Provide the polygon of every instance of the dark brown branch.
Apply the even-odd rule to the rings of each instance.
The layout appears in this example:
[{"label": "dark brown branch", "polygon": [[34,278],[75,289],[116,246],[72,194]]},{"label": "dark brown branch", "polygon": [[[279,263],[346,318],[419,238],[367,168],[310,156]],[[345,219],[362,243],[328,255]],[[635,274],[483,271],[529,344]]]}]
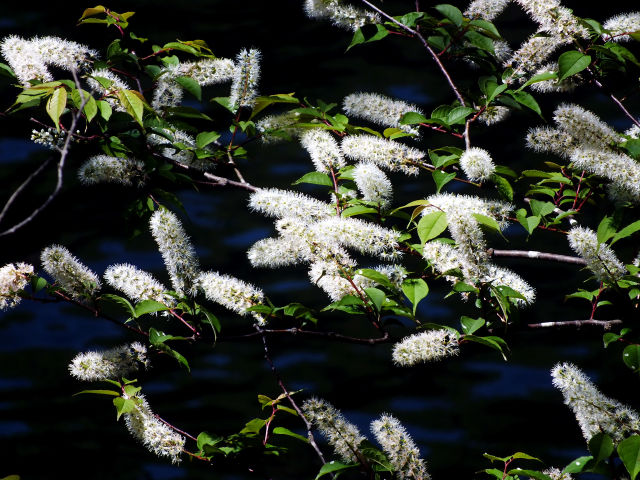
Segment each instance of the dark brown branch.
[{"label": "dark brown branch", "polygon": [[590,326],[601,327],[605,330],[610,330],[615,325],[620,325],[624,322],[618,319],[608,320],[602,320],[586,319],[584,320],[578,320],[554,322],[545,322],[534,324],[528,324],[527,327],[535,329],[546,328],[554,328],[575,327]]},{"label": "dark brown branch", "polygon": [[535,251],[517,250],[503,250],[489,249],[488,253],[490,257],[506,257],[523,258],[538,259],[580,265],[586,265],[586,262],[583,258]]},{"label": "dark brown branch", "polygon": [[258,332],[243,335],[223,337],[219,338],[219,341],[230,341],[249,338],[266,335],[296,335],[320,338],[327,338],[346,343],[364,344],[373,345],[383,343],[389,343],[394,341],[386,331],[383,336],[375,338],[364,338],[352,337],[333,332],[320,332],[308,330],[304,330],[294,327],[287,329],[262,329]]},{"label": "dark brown branch", "polygon": [[306,426],[307,430],[307,435],[309,442],[320,459],[323,465],[327,463],[322,452],[315,441],[312,430],[312,425],[297,404],[290,395],[290,393],[284,384],[271,358],[269,351],[265,333],[266,332],[256,325],[256,334],[260,336],[262,340],[264,351],[264,358],[269,364],[272,372],[275,377],[278,384],[290,403]]}]

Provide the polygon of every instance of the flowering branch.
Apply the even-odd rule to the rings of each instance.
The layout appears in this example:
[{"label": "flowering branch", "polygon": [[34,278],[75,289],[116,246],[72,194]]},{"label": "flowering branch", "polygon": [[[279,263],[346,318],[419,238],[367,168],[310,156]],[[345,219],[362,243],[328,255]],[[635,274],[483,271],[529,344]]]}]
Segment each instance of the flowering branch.
[{"label": "flowering branch", "polygon": [[557,254],[536,251],[530,250],[531,251],[521,250],[503,250],[489,249],[487,252],[490,257],[505,257],[526,258],[537,259],[581,265],[586,265],[587,263],[583,258]]}]

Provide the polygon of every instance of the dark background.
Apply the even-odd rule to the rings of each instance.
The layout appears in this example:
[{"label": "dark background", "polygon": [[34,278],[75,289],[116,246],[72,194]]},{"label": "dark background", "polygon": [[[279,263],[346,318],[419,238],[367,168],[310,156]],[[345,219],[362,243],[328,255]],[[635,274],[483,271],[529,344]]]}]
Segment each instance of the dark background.
[{"label": "dark background", "polygon": [[[290,389],[304,389],[299,398],[315,395],[328,399],[367,434],[369,423],[385,411],[399,417],[419,445],[433,478],[470,478],[476,471],[490,467],[482,452],[503,456],[519,450],[542,458],[547,465],[562,466],[587,451],[577,424],[550,381],[549,371],[558,361],[572,361],[589,373],[603,391],[637,408],[637,379],[621,365],[619,351],[602,350],[601,331],[522,332],[509,339],[513,354],[509,364],[487,349],[465,346],[461,357],[409,369],[394,368],[390,360],[390,345],[367,347],[288,338],[271,341],[274,360]],[[180,467],[170,466],[138,445],[116,419],[109,398],[71,395],[87,386],[69,378],[66,366],[77,352],[93,348],[105,348],[133,340],[121,329],[70,306],[25,303],[0,315],[0,475],[19,474],[24,478],[120,478],[124,479],[257,478],[240,465],[226,463],[210,466],[185,459]],[[136,51],[169,41],[204,39],[219,57],[233,57],[242,48],[257,47],[263,52],[261,94],[284,93],[339,103],[344,96],[357,90],[384,93],[422,105],[426,111],[454,99],[419,43],[395,38],[345,51],[352,34],[304,17],[301,2],[246,2],[196,1],[173,3],[133,1],[104,5],[116,11],[136,11],[129,30],[151,40]],[[123,218],[123,212],[135,198],[136,192],[112,186],[85,188],[76,181],[75,169],[93,151],[81,146],[71,153],[63,193],[37,220],[13,236],[0,237],[2,264],[22,260],[39,266],[39,251],[55,242],[66,246],[99,274],[111,263],[130,262],[166,280],[161,258],[145,226]],[[262,345],[257,341],[221,342],[213,348],[201,345],[185,352],[193,365],[190,376],[163,357],[154,360],[154,368],[139,378],[153,410],[193,434],[205,430],[225,435],[241,429],[245,422],[261,414],[255,394],[277,396],[280,392],[263,358]],[[235,275],[262,287],[276,305],[295,300],[320,308],[328,302],[320,290],[308,286],[306,269],[250,270],[245,251],[257,239],[273,235],[272,222],[246,210],[247,193],[241,191],[185,190],[178,193],[189,215],[183,220],[201,259],[202,267]],[[103,50],[118,34],[99,25],[74,26],[87,4],[66,1],[34,10],[18,4],[3,6],[0,35],[58,35]],[[538,289],[538,304],[522,313],[522,322],[558,321],[588,317],[590,311],[585,301],[563,299],[582,283],[589,275],[573,267],[513,260],[498,263],[515,269]],[[1,116],[0,161],[3,201],[50,152],[27,141],[33,127],[28,115]],[[546,158],[524,150],[526,128],[541,122],[524,112],[513,115],[507,123],[472,131],[473,144],[490,150],[496,162],[516,169],[540,167]],[[304,150],[287,144],[253,148],[242,169],[248,181],[260,186],[286,186],[312,168]],[[319,467],[311,449],[285,440],[293,454],[252,466],[271,478],[312,478]],[[546,119],[560,101],[576,101],[591,108],[616,127],[626,130],[627,122],[603,95],[586,86],[568,98],[553,94],[540,100]],[[472,309],[435,284],[420,309],[421,319],[457,326],[459,315]],[[511,244],[492,238],[495,248],[530,248],[569,254],[563,238],[539,232],[529,243],[515,226],[509,233]],[[495,22],[514,47],[534,29],[518,8],[513,6]],[[51,189],[55,178],[50,169],[17,204],[5,227],[42,201]],[[395,175],[396,204],[430,195],[434,184],[427,175],[411,180]],[[592,8],[578,2],[565,2],[578,15],[603,20],[632,8],[618,1]],[[327,323],[326,328],[357,334],[375,334],[338,316]],[[227,331],[250,331],[250,321],[219,312]],[[452,73],[462,89],[475,77],[465,64],[453,64]],[[0,92],[2,110],[11,104],[18,90],[2,77]],[[419,146],[422,150],[452,143],[448,136],[425,134]],[[393,14],[407,13],[414,3],[397,1],[383,4]],[[213,96],[227,94],[224,86],[206,90]],[[302,434],[298,422],[285,423]],[[593,218],[606,210],[592,207]],[[406,331],[398,327],[392,332],[400,337]],[[142,234],[132,239],[135,228],[142,228]]]}]

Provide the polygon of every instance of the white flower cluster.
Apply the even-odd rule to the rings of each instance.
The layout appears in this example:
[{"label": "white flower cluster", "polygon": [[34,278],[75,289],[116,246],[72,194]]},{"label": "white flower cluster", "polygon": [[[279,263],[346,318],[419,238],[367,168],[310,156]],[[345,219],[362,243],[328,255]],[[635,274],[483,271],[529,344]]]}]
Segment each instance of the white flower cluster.
[{"label": "white flower cluster", "polygon": [[[178,129],[173,130],[166,128],[162,129],[164,136],[156,133],[147,134],[147,141],[149,145],[162,147],[160,151],[161,155],[174,161],[196,169],[205,171],[213,169],[216,164],[207,158],[198,158],[195,152],[197,145],[196,140],[190,135]],[[209,150],[207,146],[204,150]]]},{"label": "white flower cluster", "polygon": [[[553,113],[557,128],[541,127],[530,130],[527,136],[527,145],[537,151],[554,153],[570,160],[575,167],[611,181],[610,192],[614,194],[614,200],[618,198],[625,201],[640,202],[640,164],[632,158],[616,150],[615,145],[624,141],[624,137],[591,112],[573,104],[563,104]],[[633,134],[633,129],[626,132]]]},{"label": "white flower cluster", "polygon": [[[496,221],[502,230],[507,226],[507,216],[513,207],[509,204],[498,201],[486,200],[476,197],[445,193],[431,196],[427,199],[432,207],[445,213],[447,217],[448,229],[456,245],[454,246],[437,241],[426,243],[423,248],[423,255],[439,273],[444,274],[450,270],[459,269],[465,282],[474,285],[485,283],[509,286],[522,295],[524,299],[513,299],[517,305],[522,306],[533,303],[535,299],[535,291],[526,281],[510,270],[493,265],[489,260],[486,242],[479,223],[473,215],[477,214],[490,217]],[[456,276],[446,276],[446,279],[453,283],[457,281]],[[426,208],[422,214],[433,212],[433,208]]]},{"label": "white flower cluster", "polygon": [[510,109],[508,107],[497,105],[488,105],[478,118],[481,122],[488,126],[493,125],[500,122],[504,120],[508,117],[510,113]]},{"label": "white flower cluster", "polygon": [[139,187],[143,186],[145,182],[144,173],[144,163],[140,161],[133,159],[114,157],[103,155],[95,155],[82,164],[78,171],[78,175],[80,182],[86,185],[91,185],[101,183],[116,183],[128,186],[135,185]]},{"label": "white flower cluster", "polygon": [[341,143],[341,147],[342,151],[345,156],[357,161],[370,162],[391,171],[398,171],[410,175],[417,175],[419,170],[418,165],[424,162],[425,153],[417,149],[389,139],[385,139],[370,135],[350,135],[344,137]]},{"label": "white flower cluster", "polygon": [[92,57],[97,57],[97,52],[75,42],[69,41],[56,37],[47,36],[43,37],[36,37],[29,40],[13,35],[4,38],[0,44],[0,51],[25,89],[31,87],[30,80],[38,80],[42,82],[48,82],[54,79],[46,66],[50,65],[70,71],[86,67]]},{"label": "white flower cluster", "polygon": [[483,182],[490,179],[496,168],[490,155],[486,150],[476,147],[471,147],[464,152],[460,158],[460,166],[469,180],[479,182]]},{"label": "white flower cluster", "polygon": [[[243,315],[247,314],[246,309],[262,302],[264,297],[263,291],[254,286],[243,281],[227,275],[214,272],[206,272],[200,274],[197,279],[198,286],[203,292],[207,299],[211,301],[222,305],[231,310]],[[255,312],[251,313],[260,325],[265,325],[265,318]]]},{"label": "white flower cluster", "polygon": [[115,264],[107,268],[103,275],[107,283],[112,287],[122,292],[128,297],[137,302],[145,300],[154,300],[170,307],[175,304],[175,300],[170,296],[164,293],[168,290],[165,286],[160,283],[149,273],[141,270],[134,266],[129,264]]},{"label": "white flower cluster", "polygon": [[349,115],[364,119],[376,124],[387,127],[393,127],[414,135],[419,135],[419,130],[417,126],[399,124],[404,114],[411,112],[423,113],[421,109],[414,105],[379,94],[358,92],[351,94],[344,98],[343,103],[343,109]]},{"label": "white flower cluster", "polygon": [[542,473],[548,476],[553,480],[573,480],[573,476],[571,474],[567,473],[563,473],[560,469],[554,467],[544,470]]},{"label": "white flower cluster", "polygon": [[399,256],[396,232],[359,219],[330,216],[331,209],[330,205],[300,194],[274,189],[257,191],[250,196],[250,207],[270,216],[280,217],[276,222],[276,228],[280,235],[276,238],[266,238],[255,243],[248,251],[248,258],[253,266],[277,267],[302,263],[310,263],[309,274],[311,281],[321,287],[335,301],[348,293],[355,294],[352,282],[357,286],[371,286],[368,280],[354,273],[355,263],[349,256],[345,249],[350,248],[367,255],[371,255],[386,260],[393,260]]},{"label": "white flower cluster", "polygon": [[[388,414],[383,414],[370,425],[371,431],[382,448],[395,472],[394,478],[402,480],[430,480],[425,461],[421,459],[419,450],[412,439],[398,419]],[[303,402],[302,409],[308,420],[321,432],[344,462],[358,462],[360,455],[359,447],[366,437],[362,435],[356,426],[346,421],[344,417],[335,407],[325,400],[317,398],[312,398]]]},{"label": "white flower cluster", "polygon": [[560,47],[568,42],[559,37],[551,36],[536,36],[534,35],[524,42],[505,63],[505,66],[514,68],[514,74],[523,75],[533,72],[555,52]]},{"label": "white flower cluster", "polygon": [[168,66],[161,71],[153,95],[152,106],[155,110],[159,110],[163,107],[174,107],[180,105],[183,97],[183,87],[175,80],[181,77],[188,77],[194,80],[201,86],[207,86],[221,83],[232,80],[234,74],[235,66],[232,60],[223,58],[213,59],[206,58],[195,62],[186,62],[173,66]]},{"label": "white flower cluster", "polygon": [[371,431],[387,456],[396,473],[398,479],[403,480],[430,480],[430,476],[427,471],[425,461],[420,457],[420,453],[418,448],[400,421],[391,415],[387,414],[382,414],[379,418],[371,423]]},{"label": "white flower cluster", "polygon": [[63,131],[57,132],[55,128],[49,127],[40,130],[32,129],[32,134],[30,138],[34,143],[42,145],[48,148],[53,150],[60,149],[63,145],[65,141],[66,136]]},{"label": "white flower cluster", "polygon": [[488,21],[494,20],[507,6],[510,0],[473,0],[466,9],[464,13],[465,16],[473,18],[479,18]]},{"label": "white flower cluster", "polygon": [[149,367],[150,363],[147,357],[147,351],[146,347],[138,342],[124,345],[105,351],[91,351],[78,354],[74,357],[69,366],[69,370],[71,375],[81,381],[90,381],[119,380],[120,378],[138,370],[140,366]]},{"label": "white flower cluster", "polygon": [[446,357],[458,355],[459,351],[459,345],[457,337],[454,333],[446,329],[441,329],[437,330],[430,330],[414,334],[406,337],[394,345],[392,356],[394,362],[400,366],[411,366],[421,362],[437,361]]},{"label": "white flower cluster", "polygon": [[44,249],[41,254],[41,260],[45,271],[52,276],[61,288],[68,293],[76,300],[84,300],[94,297],[101,287],[99,277],[70,253],[64,246],[54,245]]},{"label": "white flower cluster", "polygon": [[604,22],[603,27],[609,32],[603,35],[604,40],[606,41],[613,40],[611,41],[625,42],[631,40],[630,34],[636,33],[640,32],[640,12],[629,12],[631,13],[618,14]]},{"label": "white flower cluster", "polygon": [[169,457],[174,464],[181,462],[180,456],[184,450],[185,438],[173,430],[154,415],[145,397],[141,394],[137,394],[135,397],[131,397],[135,405],[132,411],[123,414],[126,426],[130,433],[149,450],[160,457]]},{"label": "white flower cluster", "polygon": [[337,454],[346,462],[354,462],[358,461],[357,454],[359,446],[367,438],[360,433],[356,426],[346,421],[342,414],[332,405],[328,402],[322,399],[316,398],[312,398],[305,401],[302,406],[302,409],[309,422],[313,424],[326,438]]},{"label": "white flower cluster", "polygon": [[379,205],[381,210],[386,210],[390,207],[393,193],[391,182],[384,172],[377,167],[374,163],[368,162],[361,162],[356,165],[352,173],[355,182],[362,195],[363,200],[375,203]]},{"label": "white flower cluster", "polygon": [[[575,89],[578,84],[582,81],[582,77],[578,74],[570,77],[559,82],[555,79],[546,80],[534,83],[530,86],[531,90],[541,93],[560,92],[569,92]],[[557,62],[550,62],[540,67],[534,74],[534,76],[549,73],[557,73],[559,68]]]},{"label": "white flower cluster", "polygon": [[564,398],[564,402],[574,413],[582,431],[584,438],[588,442],[593,435],[601,432],[610,436],[616,445],[627,437],[633,434],[640,434],[640,419],[639,414],[616,400],[605,396],[597,389],[586,375],[572,363],[563,363],[555,366],[551,372],[554,386],[560,390]]},{"label": "white flower cluster", "polygon": [[286,112],[281,114],[265,116],[256,122],[256,129],[261,135],[262,141],[266,143],[272,143],[283,139],[284,138],[273,133],[277,131],[292,138],[299,137],[305,130],[302,128],[294,126],[299,121],[300,114],[297,112]]},{"label": "white flower cluster", "polygon": [[196,285],[196,279],[199,274],[199,263],[194,249],[179,220],[175,214],[165,209],[159,209],[154,212],[150,219],[150,226],[151,232],[158,245],[171,280],[172,285],[175,291],[182,295],[187,294],[195,294],[197,290]]},{"label": "white flower cluster", "polygon": [[32,265],[20,262],[15,264],[11,263],[3,266],[0,270],[0,310],[4,310],[8,308],[16,306],[21,300],[19,292],[25,288],[34,272],[34,268]]},{"label": "white flower cluster", "polygon": [[[91,71],[87,81],[92,91],[100,94],[109,105],[114,109],[118,111],[125,112],[126,110],[119,101],[117,97],[118,92],[124,90],[129,90],[130,86],[118,76],[109,70],[107,69],[99,69]],[[105,78],[107,81],[108,85],[104,85],[98,81],[97,77],[104,82]]]},{"label": "white flower cluster", "polygon": [[331,134],[327,130],[314,128],[303,133],[300,138],[300,142],[309,154],[317,172],[329,173],[331,169],[336,170],[346,166],[345,160],[338,144]]},{"label": "white flower cluster", "polygon": [[260,51],[256,49],[243,50],[238,54],[235,67],[232,78],[231,93],[230,92],[229,103],[232,109],[236,111],[241,107],[247,107],[252,108],[255,103],[255,99],[257,95],[257,88],[260,72]]},{"label": "white flower cluster", "polygon": [[333,24],[339,27],[349,29],[354,31],[366,24],[373,24],[382,22],[379,16],[376,12],[370,12],[348,5],[344,5],[341,0],[305,0],[304,8],[308,16],[315,19],[322,18],[326,18],[331,20]]},{"label": "white flower cluster", "polygon": [[576,226],[571,229],[568,234],[568,240],[571,248],[587,262],[587,266],[595,275],[598,281],[610,283],[614,283],[627,273],[625,267],[616,256],[614,251],[607,245],[603,243],[599,243],[595,232],[588,228]]}]

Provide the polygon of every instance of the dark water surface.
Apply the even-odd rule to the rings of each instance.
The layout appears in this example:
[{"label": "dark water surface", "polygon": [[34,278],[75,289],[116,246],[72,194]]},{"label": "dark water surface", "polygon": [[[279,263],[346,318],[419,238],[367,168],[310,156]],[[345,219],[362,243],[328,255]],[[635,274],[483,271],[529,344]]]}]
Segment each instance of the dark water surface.
[{"label": "dark water surface", "polygon": [[[399,370],[390,363],[390,345],[366,347],[289,338],[272,339],[273,358],[288,386],[329,400],[366,433],[370,422],[385,411],[400,418],[421,448],[434,479],[471,478],[473,472],[490,466],[481,453],[505,455],[521,450],[542,458],[549,465],[561,466],[587,451],[577,425],[550,382],[549,370],[559,361],[571,361],[583,368],[606,393],[638,408],[636,380],[619,366],[619,355],[602,349],[600,332],[524,332],[509,339],[514,355],[508,364],[482,347],[464,347],[462,356],[439,364]],[[0,316],[0,476],[16,473],[27,479],[78,478],[107,479],[260,478],[233,464],[209,466],[187,460],[179,467],[169,465],[138,446],[116,419],[109,398],[71,395],[86,387],[67,376],[67,364],[78,351],[112,346],[132,340],[122,329],[66,305],[24,303]],[[233,57],[243,47],[259,47],[263,54],[261,93],[292,93],[339,103],[344,96],[358,90],[384,93],[423,105],[427,111],[451,98],[423,52],[410,42],[390,39],[383,44],[344,52],[351,34],[305,18],[299,1],[259,2],[192,1],[176,3],[134,1],[105,5],[117,11],[135,10],[130,29],[158,44],[176,39],[205,39],[219,57]],[[154,411],[193,434],[203,430],[229,435],[260,413],[256,393],[276,397],[280,392],[263,358],[262,345],[257,340],[219,343],[214,349],[201,345],[185,351],[193,366],[190,376],[163,357],[139,379]],[[66,188],[48,211],[16,236],[0,238],[2,262],[25,261],[38,265],[39,251],[53,243],[63,244],[99,274],[112,263],[130,262],[165,280],[162,260],[143,224],[141,236],[130,238],[137,225],[122,221],[122,212],[136,194],[114,186],[84,188],[75,180],[73,170],[86,156],[81,147],[72,155]],[[319,290],[309,287],[305,268],[291,268],[280,271],[250,270],[245,251],[255,240],[274,234],[272,222],[246,210],[245,192],[207,190],[178,192],[190,216],[184,220],[204,267],[234,275],[262,286],[276,305],[293,300],[321,307],[329,303]],[[92,5],[64,2],[36,11],[17,4],[3,6],[0,35],[59,35],[101,49],[116,36],[100,26],[74,26],[83,9]],[[499,263],[514,268],[537,288],[539,303],[521,315],[524,322],[580,319],[589,313],[579,301],[564,302],[563,280],[589,276],[575,268],[515,261]],[[3,176],[2,201],[49,153],[28,141],[31,126],[26,117],[4,119],[0,147],[0,167]],[[286,186],[313,167],[303,150],[293,145],[277,145],[263,149],[253,148],[250,162],[242,166],[246,179],[259,186]],[[479,130],[473,137],[477,145],[490,149],[498,164],[539,166],[542,158],[524,151],[524,133],[532,118],[519,114],[505,126]],[[273,478],[310,478],[316,461],[311,451],[291,441],[293,456],[270,460],[266,468]],[[456,326],[460,311],[471,309],[436,286],[421,306],[420,318]],[[426,175],[403,186],[404,177],[393,177],[399,204],[433,193],[433,181]],[[549,244],[557,239],[543,234],[527,245],[523,235],[513,237],[511,246],[492,239],[496,248],[527,248],[568,252],[568,246]],[[48,177],[17,205],[25,213],[51,190],[53,176]],[[505,18],[505,28],[522,38],[530,27],[513,11]],[[325,328],[365,335],[375,334],[336,317]],[[250,331],[249,321],[221,313],[222,322],[231,331]],[[425,149],[450,143],[449,139],[427,134],[419,147]],[[16,91],[2,78],[0,98],[7,107]],[[607,103],[597,110],[614,123],[618,113]],[[608,18],[573,2],[577,15]],[[384,2],[390,11],[398,4],[408,11],[414,2]],[[551,97],[544,105],[547,118],[559,97]],[[607,99],[584,96],[592,106]],[[285,424],[303,434],[298,422]]]}]

